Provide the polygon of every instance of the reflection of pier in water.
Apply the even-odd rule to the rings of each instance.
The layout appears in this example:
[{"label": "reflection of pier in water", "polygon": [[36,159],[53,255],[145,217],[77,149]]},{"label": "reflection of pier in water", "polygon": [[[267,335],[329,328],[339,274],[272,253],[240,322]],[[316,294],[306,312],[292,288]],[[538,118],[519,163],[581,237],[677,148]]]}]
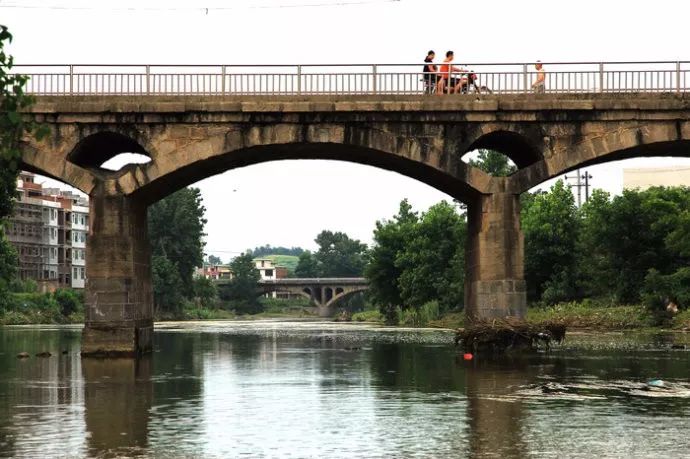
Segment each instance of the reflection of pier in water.
[{"label": "reflection of pier in water", "polygon": [[525,386],[534,380],[529,371],[529,366],[525,363],[524,368],[520,368],[519,362],[512,361],[508,364],[497,362],[474,362],[466,368],[466,394],[468,398],[467,418],[469,434],[469,457],[478,458],[492,457],[509,458],[527,458],[529,450],[525,442],[523,424],[527,415],[526,410],[521,400],[506,397],[518,386]]},{"label": "reflection of pier in water", "polygon": [[87,431],[89,432],[88,451],[95,456],[107,451],[119,455],[129,455],[138,451],[143,452],[148,444],[149,418],[153,395],[151,376],[151,357],[136,359],[83,359],[82,364],[85,387],[85,419]]}]

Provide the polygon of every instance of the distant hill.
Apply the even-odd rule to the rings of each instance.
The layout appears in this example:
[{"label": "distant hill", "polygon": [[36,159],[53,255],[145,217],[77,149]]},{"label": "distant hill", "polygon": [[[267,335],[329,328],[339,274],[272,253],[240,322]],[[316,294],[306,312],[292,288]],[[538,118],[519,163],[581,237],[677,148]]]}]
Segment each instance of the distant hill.
[{"label": "distant hill", "polygon": [[253,249],[249,249],[245,252],[250,254],[256,258],[265,258],[269,255],[284,255],[297,256],[301,255],[305,251],[300,247],[291,247],[289,248],[280,246],[274,247],[269,244],[263,246],[257,247]]},{"label": "distant hill", "polygon": [[285,255],[280,255],[271,254],[262,256],[255,258],[263,258],[272,260],[275,265],[279,266],[283,266],[287,268],[291,276],[293,276],[299,260],[299,256]]}]

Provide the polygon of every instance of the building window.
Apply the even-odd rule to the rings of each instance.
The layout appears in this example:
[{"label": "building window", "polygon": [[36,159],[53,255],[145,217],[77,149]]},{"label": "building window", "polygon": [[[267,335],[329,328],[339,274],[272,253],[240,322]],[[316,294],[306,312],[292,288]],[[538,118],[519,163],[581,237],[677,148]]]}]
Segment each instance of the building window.
[{"label": "building window", "polygon": [[271,269],[266,269],[265,272],[265,277],[272,277],[273,275],[273,270]]},{"label": "building window", "polygon": [[85,268],[80,268],[80,277],[83,281],[85,278]]},{"label": "building window", "polygon": [[84,250],[80,250],[80,259],[83,260],[85,259],[85,252]]},{"label": "building window", "polygon": [[76,268],[73,268],[73,277],[74,279],[78,279],[78,268],[74,267]]}]

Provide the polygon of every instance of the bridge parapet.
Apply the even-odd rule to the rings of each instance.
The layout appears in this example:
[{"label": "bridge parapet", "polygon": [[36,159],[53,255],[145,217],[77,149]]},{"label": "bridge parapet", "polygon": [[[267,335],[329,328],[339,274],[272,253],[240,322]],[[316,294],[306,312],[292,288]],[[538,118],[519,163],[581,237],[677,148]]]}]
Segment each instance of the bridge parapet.
[{"label": "bridge parapet", "polygon": [[[14,72],[30,76],[26,91],[40,95],[84,95],[91,94],[114,95],[192,94],[213,95],[237,94],[241,95],[376,94],[430,94],[440,74],[425,74],[421,71],[424,63],[401,64],[265,65],[14,65]],[[690,85],[690,61],[648,61],[644,62],[544,62],[545,76],[544,91],[548,93],[579,93],[688,92]],[[531,93],[538,74],[533,63],[480,63],[458,64],[473,81],[467,92],[503,94]]]}]

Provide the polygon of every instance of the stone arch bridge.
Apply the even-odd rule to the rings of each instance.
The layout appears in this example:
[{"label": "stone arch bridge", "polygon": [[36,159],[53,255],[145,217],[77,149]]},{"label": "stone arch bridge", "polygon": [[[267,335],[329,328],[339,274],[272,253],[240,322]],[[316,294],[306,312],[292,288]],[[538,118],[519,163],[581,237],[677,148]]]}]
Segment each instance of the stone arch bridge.
[{"label": "stone arch bridge", "polygon": [[[638,156],[690,156],[690,97],[683,93],[597,94],[516,94],[427,97],[416,95],[260,96],[41,96],[26,115],[47,126],[51,134],[39,141],[27,137],[22,144],[22,168],[58,179],[90,195],[90,231],[87,252],[87,306],[83,353],[129,354],[150,351],[152,330],[152,292],[146,214],[149,205],[183,187],[222,171],[264,162],[291,159],[326,159],[356,162],[398,172],[428,184],[467,204],[469,230],[466,254],[465,307],[470,320],[525,316],[526,300],[523,264],[524,243],[519,218],[519,195],[546,180],[582,166]],[[510,177],[492,177],[460,160],[463,154],[479,148],[495,149],[509,156],[520,169]],[[150,163],[128,166],[115,173],[100,168],[104,162],[123,152],[140,153],[149,157]]]},{"label": "stone arch bridge", "polygon": [[[273,280],[260,280],[258,292],[260,294],[276,292],[302,296],[310,300],[317,309],[319,316],[324,317],[332,316],[338,303],[346,298],[369,289],[369,284],[366,278],[285,278]],[[229,281],[220,280],[215,283],[220,286],[227,284]]]}]

